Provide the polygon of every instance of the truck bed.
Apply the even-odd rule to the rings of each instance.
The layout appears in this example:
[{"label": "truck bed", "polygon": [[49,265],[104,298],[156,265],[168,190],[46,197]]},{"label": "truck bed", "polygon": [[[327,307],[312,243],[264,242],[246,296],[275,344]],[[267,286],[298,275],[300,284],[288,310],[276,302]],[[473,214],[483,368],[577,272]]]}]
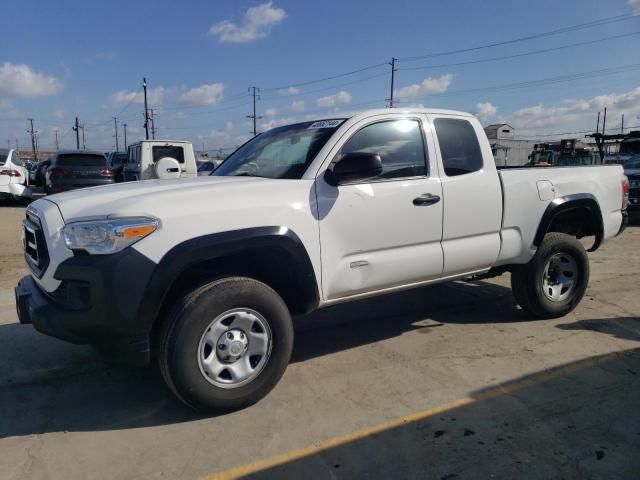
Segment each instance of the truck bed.
[{"label": "truck bed", "polygon": [[622,219],[621,206],[621,183],[623,176],[623,169],[618,165],[599,165],[579,167],[526,167],[499,169],[499,175],[503,196],[502,244],[498,265],[510,263],[526,263],[533,255],[534,251],[532,247],[539,222],[551,201],[561,202],[563,198],[572,195],[584,195],[594,197],[601,210],[605,239],[616,235],[620,227]]}]

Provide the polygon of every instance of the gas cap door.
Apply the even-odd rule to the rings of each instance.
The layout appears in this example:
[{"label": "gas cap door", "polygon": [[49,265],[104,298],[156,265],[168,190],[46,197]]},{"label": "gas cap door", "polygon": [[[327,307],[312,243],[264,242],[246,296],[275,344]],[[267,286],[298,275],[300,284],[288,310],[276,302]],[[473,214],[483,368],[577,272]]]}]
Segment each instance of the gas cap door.
[{"label": "gas cap door", "polygon": [[555,189],[553,185],[550,181],[546,180],[537,180],[537,186],[539,197],[541,201],[549,201],[555,198]]}]

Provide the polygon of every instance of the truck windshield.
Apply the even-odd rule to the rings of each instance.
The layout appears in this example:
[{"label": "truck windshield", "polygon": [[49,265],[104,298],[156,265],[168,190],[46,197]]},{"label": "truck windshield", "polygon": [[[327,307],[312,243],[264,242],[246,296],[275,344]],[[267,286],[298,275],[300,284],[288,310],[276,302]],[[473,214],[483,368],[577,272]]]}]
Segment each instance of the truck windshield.
[{"label": "truck windshield", "polygon": [[251,176],[284,179],[300,179],[319,151],[342,123],[345,119],[332,119],[334,120],[312,121],[275,128],[259,135],[243,145],[222,163],[211,175],[215,176]]}]

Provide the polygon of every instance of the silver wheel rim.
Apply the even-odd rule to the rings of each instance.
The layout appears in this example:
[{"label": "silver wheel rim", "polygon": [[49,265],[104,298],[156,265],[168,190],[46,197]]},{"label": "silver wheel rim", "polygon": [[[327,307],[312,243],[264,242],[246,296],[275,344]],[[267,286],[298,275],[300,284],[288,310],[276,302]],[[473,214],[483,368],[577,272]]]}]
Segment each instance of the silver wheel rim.
[{"label": "silver wheel rim", "polygon": [[221,388],[227,389],[236,388],[248,383],[257,377],[267,364],[272,348],[272,335],[267,321],[261,314],[254,310],[246,308],[237,308],[225,312],[219,315],[208,325],[200,339],[197,355],[198,364],[202,374],[207,381]]},{"label": "silver wheel rim", "polygon": [[556,253],[547,260],[543,273],[542,282],[542,289],[545,296],[550,300],[556,302],[561,302],[568,298],[573,292],[578,280],[579,273],[577,264],[573,257],[565,253]]}]

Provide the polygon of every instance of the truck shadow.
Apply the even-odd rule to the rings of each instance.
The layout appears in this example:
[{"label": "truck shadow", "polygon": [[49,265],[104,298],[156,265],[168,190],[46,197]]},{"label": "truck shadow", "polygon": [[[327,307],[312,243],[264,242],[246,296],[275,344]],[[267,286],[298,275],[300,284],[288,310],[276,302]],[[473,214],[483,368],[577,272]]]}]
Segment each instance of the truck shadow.
[{"label": "truck shadow", "polygon": [[313,471],[313,478],[422,478],[445,479],[498,478],[633,478],[640,469],[640,458],[637,454],[640,417],[637,413],[637,402],[640,397],[640,348],[589,358],[476,391],[457,402],[386,424],[315,444],[310,448],[288,453],[244,470],[237,478],[266,480],[303,478]]},{"label": "truck shadow", "polygon": [[618,317],[616,318],[593,319],[585,320],[580,320],[573,323],[556,325],[559,329],[572,331],[585,330],[607,334],[619,339],[631,340],[636,341],[640,341],[640,317]]},{"label": "truck shadow", "polygon": [[[89,347],[70,345],[39,334],[30,327],[13,323],[0,325],[0,422],[0,438],[60,431],[93,431],[136,428],[194,421],[202,418],[181,404],[165,386],[155,368],[132,370],[107,366]],[[292,363],[401,335],[405,332],[418,329],[426,333],[446,323],[481,323],[520,322],[532,320],[516,307],[508,288],[484,282],[457,282],[394,294],[328,308],[305,317],[296,318],[296,340]]]}]

